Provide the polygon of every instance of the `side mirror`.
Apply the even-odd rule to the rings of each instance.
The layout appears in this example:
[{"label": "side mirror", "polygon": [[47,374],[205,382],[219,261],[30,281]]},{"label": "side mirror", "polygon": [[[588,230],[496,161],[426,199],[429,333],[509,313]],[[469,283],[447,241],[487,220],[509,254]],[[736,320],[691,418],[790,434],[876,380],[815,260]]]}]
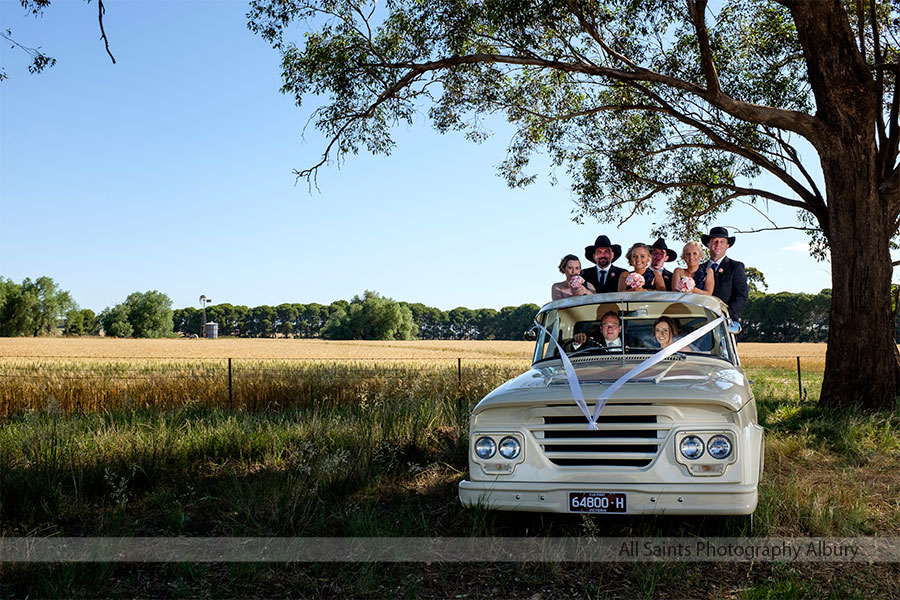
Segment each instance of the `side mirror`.
[{"label": "side mirror", "polygon": [[733,321],[729,320],[727,325],[727,329],[731,334],[736,335],[740,333],[742,329],[741,324],[737,321]]},{"label": "side mirror", "polygon": [[525,331],[522,338],[526,341],[532,342],[536,341],[537,337],[537,327],[533,327],[530,329]]}]

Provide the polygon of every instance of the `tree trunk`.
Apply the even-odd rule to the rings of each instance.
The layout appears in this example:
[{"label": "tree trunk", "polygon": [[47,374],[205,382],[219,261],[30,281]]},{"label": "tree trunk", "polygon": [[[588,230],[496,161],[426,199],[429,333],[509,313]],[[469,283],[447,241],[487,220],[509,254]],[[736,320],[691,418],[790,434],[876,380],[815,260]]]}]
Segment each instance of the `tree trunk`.
[{"label": "tree trunk", "polygon": [[834,148],[828,157],[822,155],[829,209],[829,238],[832,268],[832,299],[825,372],[820,403],[835,408],[860,407],[868,409],[883,409],[891,407],[900,387],[900,357],[895,340],[895,328],[891,310],[891,287],[892,269],[889,243],[893,233],[893,220],[887,216],[876,187],[874,145],[874,139],[870,150],[857,147],[855,152],[845,147]]},{"label": "tree trunk", "polygon": [[816,117],[821,127],[811,140],[820,157],[826,191],[827,215],[817,215],[830,247],[832,266],[832,298],[825,372],[820,403],[833,408],[860,407],[870,409],[891,408],[900,387],[900,359],[894,337],[895,331],[891,311],[891,270],[890,244],[897,215],[885,196],[879,194],[879,174],[875,136],[877,117],[882,108],[871,73],[857,45],[840,0],[798,0],[789,5],[806,58],[809,82],[816,99]]}]

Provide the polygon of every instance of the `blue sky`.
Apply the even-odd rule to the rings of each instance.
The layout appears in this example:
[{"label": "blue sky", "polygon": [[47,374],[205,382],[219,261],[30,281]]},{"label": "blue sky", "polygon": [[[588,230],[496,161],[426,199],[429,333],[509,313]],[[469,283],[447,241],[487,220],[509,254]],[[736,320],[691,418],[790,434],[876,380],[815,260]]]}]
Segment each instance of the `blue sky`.
[{"label": "blue sky", "polygon": [[[0,61],[10,79],[0,84],[0,274],[15,281],[49,275],[81,305],[96,311],[123,301],[133,291],[159,290],[169,295],[175,307],[197,306],[200,295],[231,304],[327,303],[372,289],[395,299],[440,307],[497,307],[549,301],[549,285],[563,278],[555,269],[564,253],[578,254],[602,232],[623,246],[649,239],[651,219],[631,221],[620,229],[590,221],[581,226],[571,222],[572,196],[565,184],[551,186],[545,176],[527,190],[509,190],[495,172],[510,139],[506,128],[479,146],[456,134],[438,135],[425,120],[396,132],[398,147],[390,157],[361,154],[321,170],[316,192],[291,172],[318,162],[326,141],[311,128],[303,129],[314,102],[299,108],[280,92],[279,55],[246,28],[246,0],[107,0],[104,24],[117,65],[111,64],[100,40],[95,4],[57,0],[39,20],[26,15],[17,0],[0,0],[0,25],[26,46],[39,46],[59,63],[40,75],[28,75],[26,54],[2,45]],[[791,230],[740,236],[729,255],[764,272],[770,291],[817,291],[830,285],[830,265],[809,258],[804,233]],[[744,229],[768,225],[753,209],[737,208],[717,220],[720,225]],[[776,206],[769,214],[779,225],[796,225],[793,211]]]}]

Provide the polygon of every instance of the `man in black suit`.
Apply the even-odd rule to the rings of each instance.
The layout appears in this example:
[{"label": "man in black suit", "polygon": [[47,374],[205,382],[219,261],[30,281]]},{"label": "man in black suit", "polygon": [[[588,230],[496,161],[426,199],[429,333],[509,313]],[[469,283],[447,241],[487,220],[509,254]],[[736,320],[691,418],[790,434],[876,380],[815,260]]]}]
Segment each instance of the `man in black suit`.
[{"label": "man in black suit", "polygon": [[666,290],[671,291],[672,287],[671,285],[673,273],[665,268],[665,263],[676,260],[678,254],[673,250],[668,248],[664,239],[660,238],[651,245],[651,261],[650,268],[661,273],[664,281]]},{"label": "man in black suit", "polygon": [[714,269],[715,285],[713,295],[721,299],[728,305],[731,318],[736,321],[739,319],[740,311],[749,298],[749,291],[744,263],[732,260],[725,255],[726,251],[735,244],[735,236],[729,237],[727,229],[723,227],[713,227],[708,235],[701,235],[702,243],[710,249],[710,259],[700,266]]},{"label": "man in black suit", "polygon": [[[621,336],[621,319],[617,312],[610,310],[601,315],[599,313],[600,326],[591,330],[590,334],[582,332],[576,334],[564,347],[566,352],[575,351],[585,348],[603,348],[609,350],[617,350],[621,352],[622,345]],[[598,308],[598,312],[603,308]]]},{"label": "man in black suit", "polygon": [[620,257],[622,252],[620,245],[611,243],[607,236],[601,235],[596,238],[595,244],[585,247],[585,257],[597,266],[582,270],[581,275],[587,282],[592,284],[597,293],[617,292],[619,276],[628,272],[624,269],[611,264]]}]

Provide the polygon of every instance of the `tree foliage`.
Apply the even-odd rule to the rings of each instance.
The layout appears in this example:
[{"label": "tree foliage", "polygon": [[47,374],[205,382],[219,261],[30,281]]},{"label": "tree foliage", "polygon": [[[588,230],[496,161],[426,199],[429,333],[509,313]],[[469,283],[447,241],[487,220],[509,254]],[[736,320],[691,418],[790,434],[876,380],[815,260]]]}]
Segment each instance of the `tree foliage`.
[{"label": "tree foliage", "polygon": [[[897,233],[900,214],[900,5],[894,0],[732,0],[710,5],[706,0],[483,0],[396,0],[379,9],[372,0],[252,0],[248,25],[281,53],[285,91],[299,103],[312,98],[326,101],[314,111],[313,123],[330,138],[320,162],[296,173],[311,179],[324,164],[361,150],[389,154],[394,145],[391,131],[426,112],[438,131],[463,130],[474,140],[486,139],[485,115],[502,114],[517,129],[500,172],[512,186],[528,185],[537,176],[528,165],[535,152],[545,153],[571,176],[578,207],[576,217],[615,223],[653,213],[662,202],[666,213],[653,224],[653,234],[693,238],[736,202],[763,204],[773,202],[799,209],[819,253],[830,247],[834,277],[823,400],[828,405],[888,406],[900,388],[900,357],[894,345],[890,318],[891,240]],[[801,156],[799,139],[812,146],[822,170],[822,182]],[[865,341],[857,334],[860,328],[874,333]],[[305,29],[301,43],[290,37]]]},{"label": "tree foliage", "polygon": [[[40,73],[45,69],[55,66],[57,59],[46,54],[40,47],[28,47],[17,41],[14,37],[11,29],[7,28],[0,32],[0,36],[13,48],[17,48],[26,54],[32,60],[27,68],[30,74]],[[51,5],[51,0],[18,0],[22,7],[34,17],[39,18],[43,16],[43,11]],[[105,44],[106,51],[112,62],[116,62],[111,52],[105,30],[104,23],[105,8],[103,0],[96,1],[101,38]],[[4,67],[0,67],[0,82],[8,78]],[[92,0],[84,0],[89,4]]]},{"label": "tree foliage", "polygon": [[124,303],[105,309],[98,318],[106,335],[113,337],[123,337],[158,338],[173,336],[173,317],[172,302],[166,294],[156,291],[130,293]]},{"label": "tree foliage", "polygon": [[120,338],[129,337],[133,334],[134,330],[128,319],[128,312],[127,308],[123,303],[118,305],[104,309],[99,316],[99,320],[104,334],[108,337],[116,337]]},{"label": "tree foliage", "polygon": [[72,309],[66,313],[64,334],[67,336],[98,335],[100,328],[100,323],[98,318],[92,309]]},{"label": "tree foliage", "polygon": [[68,291],[61,290],[51,277],[42,276],[33,281],[27,277],[20,285],[0,276],[0,336],[36,336],[54,333],[66,313],[77,306]]},{"label": "tree foliage", "polygon": [[354,296],[346,309],[340,308],[330,317],[321,330],[321,336],[326,339],[396,340],[408,340],[416,338],[417,328],[413,321],[412,314],[409,308],[389,298],[382,297],[377,292],[365,291],[363,296]]}]

